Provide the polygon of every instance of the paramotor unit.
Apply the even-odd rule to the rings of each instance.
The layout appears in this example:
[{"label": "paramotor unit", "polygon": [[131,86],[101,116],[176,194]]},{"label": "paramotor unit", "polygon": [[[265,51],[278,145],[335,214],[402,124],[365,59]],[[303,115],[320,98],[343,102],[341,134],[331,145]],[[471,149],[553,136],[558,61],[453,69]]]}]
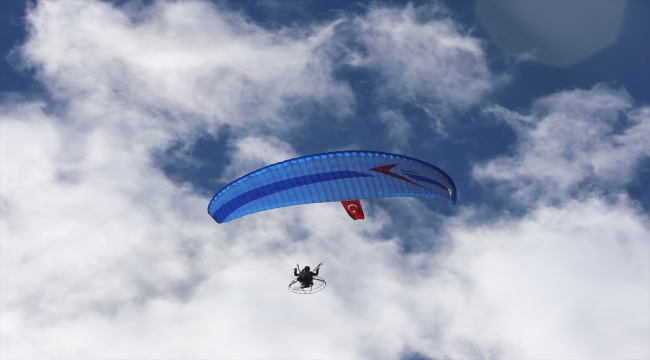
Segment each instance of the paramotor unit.
[{"label": "paramotor unit", "polygon": [[[326,286],[326,281],[322,277],[315,275],[311,275],[308,281],[300,281],[303,280],[300,276],[295,276],[296,272],[292,273],[293,280],[290,283],[288,287],[289,291],[298,294],[314,294],[319,292],[323,290]],[[319,264],[316,270],[317,272],[322,264]],[[309,272],[309,266],[305,269]]]}]

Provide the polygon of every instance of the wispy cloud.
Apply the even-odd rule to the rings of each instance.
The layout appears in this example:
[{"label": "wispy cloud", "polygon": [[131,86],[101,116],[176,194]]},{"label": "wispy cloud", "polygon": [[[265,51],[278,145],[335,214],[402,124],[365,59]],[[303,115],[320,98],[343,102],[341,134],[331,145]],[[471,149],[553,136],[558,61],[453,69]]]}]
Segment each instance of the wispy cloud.
[{"label": "wispy cloud", "polygon": [[563,91],[536,101],[527,115],[495,106],[487,108],[484,112],[510,125],[516,132],[518,137],[513,156],[504,156],[476,166],[473,173],[479,180],[495,180],[504,188],[514,191],[514,197],[524,201],[530,200],[571,198],[587,188],[587,193],[596,189],[603,191],[611,190],[616,193],[633,178],[640,161],[650,156],[650,145],[647,140],[650,136],[650,107],[633,107],[633,101],[624,90],[598,85],[591,89]]},{"label": "wispy cloud", "polygon": [[408,103],[423,108],[440,131],[447,120],[442,120],[455,112],[461,112],[478,104],[487,96],[506,81],[507,77],[494,74],[490,69],[484,47],[481,40],[459,26],[440,3],[419,7],[411,6],[390,8],[382,7],[371,7],[366,14],[354,18],[349,22],[339,25],[345,35],[357,47],[351,47],[347,60],[350,65],[374,71],[378,85],[376,91],[379,103],[390,102],[390,106],[398,108],[403,104]]},{"label": "wispy cloud", "polygon": [[285,143],[274,137],[249,136],[249,137],[233,139],[230,144],[231,148],[230,163],[223,173],[222,180],[228,182],[255,170],[267,165],[279,162],[298,156],[289,144]]}]

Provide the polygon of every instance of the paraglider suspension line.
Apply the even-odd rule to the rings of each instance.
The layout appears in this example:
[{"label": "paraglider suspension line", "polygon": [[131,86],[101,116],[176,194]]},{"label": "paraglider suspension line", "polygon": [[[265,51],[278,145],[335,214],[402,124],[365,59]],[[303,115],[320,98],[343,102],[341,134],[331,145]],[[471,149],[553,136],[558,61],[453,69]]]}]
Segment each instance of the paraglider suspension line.
[{"label": "paraglider suspension line", "polygon": [[277,240],[267,231],[265,230],[267,229],[262,228],[262,230],[270,236],[283,251],[292,261],[293,262],[297,262],[295,258],[291,256]]},{"label": "paraglider suspension line", "polygon": [[299,252],[298,255],[295,249],[293,237],[291,232],[289,229],[288,223],[286,217],[286,215],[283,208],[280,208],[281,211],[284,219],[286,229],[291,241],[292,250],[297,260],[295,261],[299,263]]}]

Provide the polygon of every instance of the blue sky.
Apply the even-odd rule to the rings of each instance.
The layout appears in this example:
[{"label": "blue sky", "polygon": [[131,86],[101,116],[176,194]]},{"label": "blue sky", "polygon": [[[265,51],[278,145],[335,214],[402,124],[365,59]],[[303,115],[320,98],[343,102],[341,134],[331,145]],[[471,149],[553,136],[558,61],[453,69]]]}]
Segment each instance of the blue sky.
[{"label": "blue sky", "polygon": [[[90,1],[2,1],[0,83],[1,286],[0,353],[7,358],[511,358],[537,359],[648,358],[650,353],[650,193],[650,3],[643,1],[500,2],[496,1],[405,2],[295,1],[100,2]],[[453,177],[458,189],[458,205],[415,199],[366,199],[366,220],[352,224],[337,204],[325,204],[255,214],[226,224],[216,224],[205,211],[208,201],[224,184],[259,167],[292,157],[345,149],[367,149],[405,154],[437,165]],[[322,267],[329,286],[315,297],[299,297],[286,290],[292,265],[275,241],[290,247],[293,237],[300,242],[301,260],[314,265],[352,243],[355,247]]]}]

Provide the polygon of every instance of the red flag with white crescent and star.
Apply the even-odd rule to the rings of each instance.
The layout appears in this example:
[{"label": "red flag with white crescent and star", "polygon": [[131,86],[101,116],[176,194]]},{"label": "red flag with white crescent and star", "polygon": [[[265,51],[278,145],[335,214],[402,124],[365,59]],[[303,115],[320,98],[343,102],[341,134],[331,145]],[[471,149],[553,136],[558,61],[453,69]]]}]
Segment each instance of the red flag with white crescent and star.
[{"label": "red flag with white crescent and star", "polygon": [[341,201],[341,202],[343,206],[346,210],[350,217],[354,220],[361,220],[365,218],[362,206],[360,202],[360,200],[350,200],[346,201]]}]

